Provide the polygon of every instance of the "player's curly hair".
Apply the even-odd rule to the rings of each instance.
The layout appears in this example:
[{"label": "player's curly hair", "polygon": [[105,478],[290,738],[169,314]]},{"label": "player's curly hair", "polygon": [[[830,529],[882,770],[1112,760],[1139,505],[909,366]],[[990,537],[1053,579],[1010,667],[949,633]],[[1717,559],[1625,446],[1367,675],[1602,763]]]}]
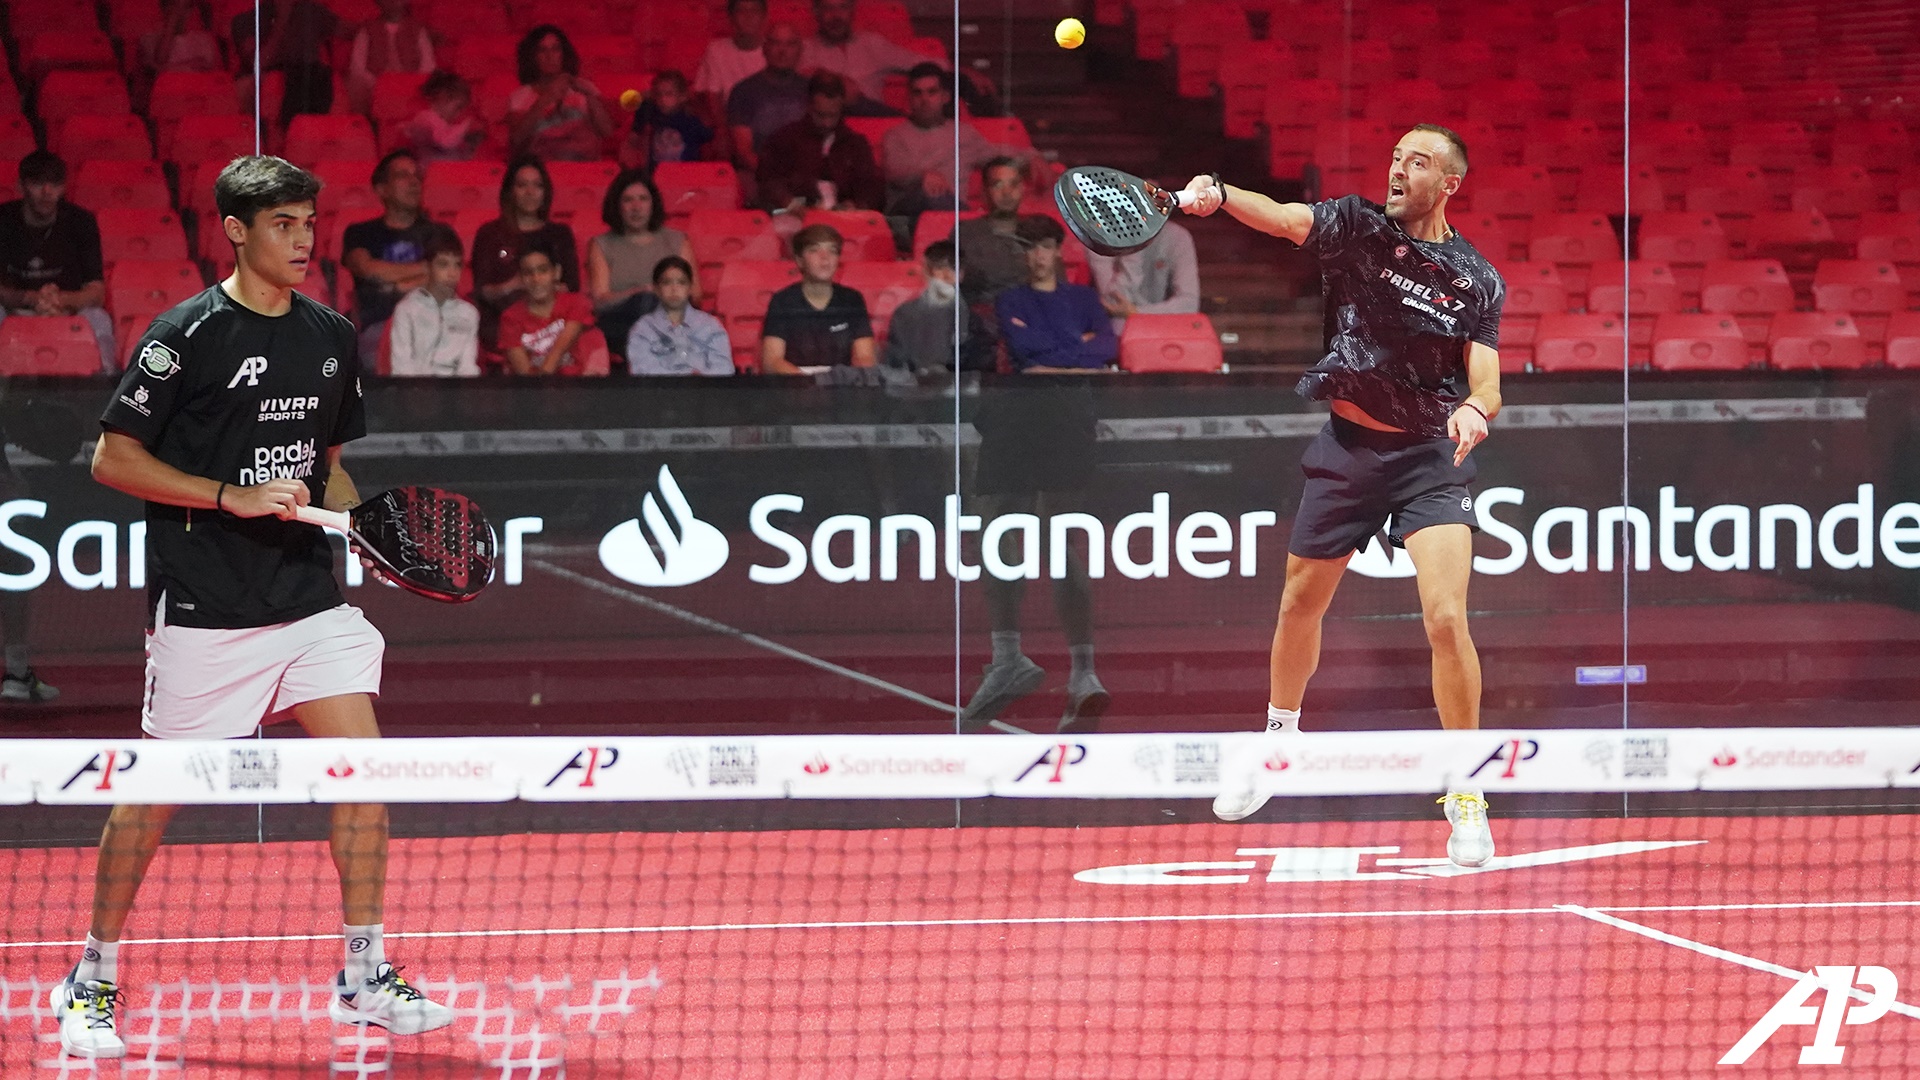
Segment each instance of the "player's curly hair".
[{"label": "player's curly hair", "polygon": [[237,157],[223,169],[215,181],[214,190],[216,208],[223,219],[229,217],[238,219],[250,228],[261,211],[291,204],[315,202],[323,184],[315,175],[279,157],[260,155]]}]

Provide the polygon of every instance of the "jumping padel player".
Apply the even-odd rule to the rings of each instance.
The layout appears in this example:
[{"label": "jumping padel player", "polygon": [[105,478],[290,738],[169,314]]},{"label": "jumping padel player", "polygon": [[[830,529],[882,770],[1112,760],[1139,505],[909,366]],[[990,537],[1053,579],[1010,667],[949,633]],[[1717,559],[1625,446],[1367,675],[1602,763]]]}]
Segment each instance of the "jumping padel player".
[{"label": "jumping padel player", "polygon": [[[1386,526],[1389,542],[1406,549],[1413,560],[1432,660],[1434,696],[1443,728],[1477,728],[1482,672],[1465,620],[1475,523],[1469,486],[1476,472],[1467,455],[1488,435],[1488,422],[1500,410],[1498,335],[1505,285],[1493,266],[1446,222],[1445,208],[1468,169],[1466,147],[1447,128],[1420,124],[1394,146],[1384,206],[1352,194],[1313,205],[1286,203],[1203,176],[1190,181],[1191,213],[1205,215],[1221,209],[1252,228],[1293,241],[1320,260],[1326,297],[1328,354],[1305,374],[1297,389],[1305,398],[1329,401],[1332,416],[1302,458],[1305,481],[1289,544],[1289,560],[1271,656],[1268,732],[1298,732],[1305,687],[1319,661],[1322,620],[1350,558]],[[1481,790],[1460,787],[1441,799],[1452,828],[1447,854],[1461,866],[1485,865],[1494,849]],[[1268,797],[1250,768],[1228,778],[1214,811],[1226,821],[1244,818],[1260,808]]]},{"label": "jumping padel player", "polygon": [[[343,444],[366,433],[353,326],[342,316],[294,290],[309,270],[319,181],[279,157],[235,159],[216,180],[215,201],[238,263],[232,276],[153,320],[102,419],[92,474],[104,484],[146,501],[150,616],[141,727],[154,738],[213,739],[251,736],[259,724],[293,718],[315,737],[378,737],[371,697],[378,693],[385,642],[357,609],[344,603],[334,578],[332,547],[322,529],[290,520],[302,504],[348,509],[359,499],[338,458]],[[446,1026],[453,1013],[410,986],[384,958],[382,939],[388,832],[385,806],[343,803],[333,809],[331,849],[344,897],[344,962],[329,1009],[334,1020],[412,1034]],[[118,999],[117,946],[135,894],[177,806],[121,805],[111,811],[98,856],[91,927],[79,965],[51,994],[65,1050],[80,1057],[120,1057],[126,1049],[114,1025]]]}]

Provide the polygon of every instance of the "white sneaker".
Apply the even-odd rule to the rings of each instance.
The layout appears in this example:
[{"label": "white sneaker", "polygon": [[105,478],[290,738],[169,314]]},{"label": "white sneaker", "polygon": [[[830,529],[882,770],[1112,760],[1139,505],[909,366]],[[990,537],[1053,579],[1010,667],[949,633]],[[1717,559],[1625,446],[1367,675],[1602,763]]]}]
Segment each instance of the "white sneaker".
[{"label": "white sneaker", "polygon": [[1438,801],[1445,805],[1445,815],[1452,827],[1447,846],[1448,857],[1456,865],[1471,868],[1485,866],[1494,856],[1494,844],[1486,814],[1488,805],[1482,794],[1470,792],[1450,792]]},{"label": "white sneaker", "polygon": [[1265,775],[1269,762],[1277,750],[1277,736],[1298,735],[1297,731],[1274,727],[1267,730],[1263,738],[1256,740],[1251,750],[1246,751],[1234,762],[1224,763],[1221,774],[1222,790],[1213,802],[1213,811],[1220,820],[1229,822],[1241,820],[1259,811],[1271,798]]},{"label": "white sneaker", "polygon": [[49,1000],[50,1007],[58,1019],[60,1042],[68,1055],[84,1058],[122,1058],[127,1049],[116,1031],[115,1008],[122,996],[113,983],[102,981],[77,981],[73,972],[69,976],[53,988]]},{"label": "white sneaker", "polygon": [[382,962],[375,976],[365,981],[356,991],[349,993],[344,969],[335,978],[336,991],[329,1006],[329,1014],[334,1021],[345,1024],[379,1026],[396,1035],[414,1035],[448,1026],[454,1018],[453,1010],[427,998],[403,979],[393,965]]}]

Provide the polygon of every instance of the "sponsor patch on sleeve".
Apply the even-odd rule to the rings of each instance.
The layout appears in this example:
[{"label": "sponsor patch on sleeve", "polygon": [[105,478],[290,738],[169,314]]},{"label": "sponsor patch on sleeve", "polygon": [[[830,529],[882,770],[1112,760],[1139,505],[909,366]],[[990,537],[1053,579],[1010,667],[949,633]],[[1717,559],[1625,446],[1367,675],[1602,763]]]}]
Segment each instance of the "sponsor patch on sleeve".
[{"label": "sponsor patch on sleeve", "polygon": [[139,367],[148,375],[157,380],[165,380],[171,377],[181,369],[179,354],[161,342],[153,341],[146,344],[138,360]]}]

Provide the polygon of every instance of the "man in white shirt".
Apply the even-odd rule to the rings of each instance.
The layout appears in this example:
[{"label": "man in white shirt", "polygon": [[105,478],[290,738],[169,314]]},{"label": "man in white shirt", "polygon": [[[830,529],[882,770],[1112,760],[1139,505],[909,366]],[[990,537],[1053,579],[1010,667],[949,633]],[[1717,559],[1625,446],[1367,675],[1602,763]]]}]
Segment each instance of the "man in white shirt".
[{"label": "man in white shirt", "polygon": [[885,79],[889,73],[903,74],[928,57],[873,32],[853,30],[854,0],[813,0],[818,34],[805,40],[800,69],[805,73],[824,70],[842,74],[858,92],[858,97],[849,100],[847,114],[855,116],[894,116],[900,114],[883,102]]},{"label": "man in white shirt", "polygon": [[1195,248],[1191,233],[1177,222],[1168,221],[1148,246],[1124,256],[1110,257],[1090,252],[1088,257],[1095,286],[1112,321],[1116,336],[1123,331],[1128,317],[1133,314],[1173,314],[1194,313],[1200,311],[1200,289]]},{"label": "man in white shirt", "polygon": [[402,297],[389,320],[388,354],[390,375],[404,377],[471,377],[480,374],[477,364],[479,313],[476,307],[456,294],[462,272],[463,254],[459,239],[447,233],[434,237],[427,245],[428,278],[425,284]]},{"label": "man in white shirt", "polygon": [[766,64],[763,47],[767,16],[766,0],[729,0],[728,12],[733,28],[732,36],[716,38],[709,43],[703,56],[693,86],[694,93],[713,96],[718,106],[723,106],[732,88],[742,80],[762,70]]}]

